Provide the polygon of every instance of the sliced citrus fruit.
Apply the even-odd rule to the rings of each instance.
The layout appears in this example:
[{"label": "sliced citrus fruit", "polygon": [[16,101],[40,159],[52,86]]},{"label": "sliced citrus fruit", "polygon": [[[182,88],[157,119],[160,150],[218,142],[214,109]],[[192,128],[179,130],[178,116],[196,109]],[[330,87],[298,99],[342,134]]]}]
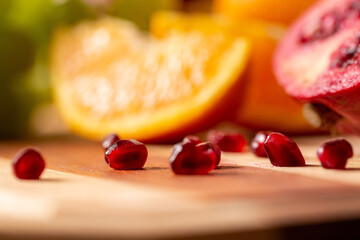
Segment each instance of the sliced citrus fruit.
[{"label": "sliced citrus fruit", "polygon": [[233,110],[234,114],[233,119],[238,124],[258,130],[270,129],[290,133],[301,133],[315,130],[308,123],[303,116],[302,111],[302,104],[289,97],[281,87],[277,83],[272,70],[272,55],[278,41],[282,37],[285,30],[285,26],[258,21],[248,21],[234,22],[225,17],[215,15],[211,16],[203,14],[185,14],[168,11],[162,11],[155,14],[151,20],[151,32],[158,37],[164,37],[173,31],[181,31],[185,32],[189,31],[200,30],[208,34],[219,32],[230,34],[237,36],[247,37],[250,41],[252,46],[248,69],[245,76],[246,80],[246,84],[244,89],[239,89],[242,93],[238,97],[242,103],[238,108]]},{"label": "sliced citrus fruit", "polygon": [[303,0],[299,1],[289,0],[226,0],[214,0],[213,4],[213,8],[214,12],[226,15],[233,19],[256,19],[274,22],[279,22],[285,24],[289,24],[293,21],[306,9],[317,0]]},{"label": "sliced citrus fruit", "polygon": [[227,36],[223,34],[206,34],[199,32],[173,33],[161,40],[143,34],[130,23],[115,18],[105,18],[100,20],[84,22],[72,28],[60,29],[55,35],[52,47],[51,73],[55,100],[60,114],[68,125],[74,132],[89,138],[99,139],[112,132],[118,133],[122,139],[133,138],[143,141],[168,141],[181,137],[194,131],[209,127],[222,119],[228,107],[232,107],[235,101],[228,101],[233,95],[234,86],[240,83],[240,76],[244,69],[249,55],[249,46],[246,39]]}]

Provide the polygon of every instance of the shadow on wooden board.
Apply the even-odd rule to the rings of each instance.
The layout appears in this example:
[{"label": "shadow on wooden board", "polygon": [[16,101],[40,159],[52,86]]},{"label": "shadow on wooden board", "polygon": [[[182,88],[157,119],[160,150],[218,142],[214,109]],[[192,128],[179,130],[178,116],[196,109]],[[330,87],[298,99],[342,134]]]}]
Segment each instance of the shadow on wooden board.
[{"label": "shadow on wooden board", "polygon": [[[172,237],[168,238],[153,238],[150,236],[142,239],[149,240],[157,239],[162,240],[233,240],[237,239],[244,240],[310,240],[314,239],[319,240],[323,239],[330,240],[340,240],[353,239],[355,240],[360,239],[360,220],[350,220],[346,221],[325,223],[282,228],[278,229],[260,230],[243,232],[221,233],[212,235]],[[18,236],[0,235],[0,240],[60,240],[64,239],[75,240],[104,240],[127,239],[133,240],[138,238],[129,238],[125,237],[113,238],[94,238],[87,236],[88,237],[55,236]]]}]

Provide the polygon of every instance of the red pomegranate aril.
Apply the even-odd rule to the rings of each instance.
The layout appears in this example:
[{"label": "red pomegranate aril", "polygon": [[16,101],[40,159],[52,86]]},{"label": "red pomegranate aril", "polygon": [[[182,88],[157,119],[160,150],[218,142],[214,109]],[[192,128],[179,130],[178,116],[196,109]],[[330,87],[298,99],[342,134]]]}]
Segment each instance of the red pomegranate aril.
[{"label": "red pomegranate aril", "polygon": [[357,52],[357,48],[353,47],[349,47],[351,48],[343,49],[342,50],[339,56],[333,60],[330,67],[333,68],[343,68],[348,66],[352,64],[353,63],[353,59],[355,55]]},{"label": "red pomegranate aril", "polygon": [[211,170],[215,169],[219,161],[219,157],[214,147],[211,143],[202,143],[195,145],[189,142],[183,143],[183,142],[175,145],[170,158],[170,162],[172,170],[176,174],[208,174]]},{"label": "red pomegranate aril", "polygon": [[114,133],[111,134],[110,134],[103,140],[102,145],[102,146],[105,151],[112,145],[116,142],[120,140],[120,139],[118,135]]},{"label": "red pomegranate aril", "polygon": [[335,169],[345,169],[345,168],[348,158],[350,158],[353,156],[353,152],[352,147],[350,143],[344,139],[340,138],[341,139],[336,139],[325,142],[321,144],[317,151],[317,155],[321,163],[324,168]]},{"label": "red pomegranate aril", "polygon": [[246,149],[247,142],[244,136],[238,133],[229,133],[227,134],[221,131],[215,130],[213,130],[208,133],[207,137],[208,141],[214,145],[216,145],[222,150],[220,151],[229,152],[242,152]]},{"label": "red pomegranate aril", "polygon": [[147,159],[148,153],[146,146],[142,143],[132,139],[130,140],[120,140],[116,142],[107,149],[105,153],[105,160],[108,165],[112,168],[118,170],[124,170],[141,169],[144,165]]},{"label": "red pomegranate aril", "polygon": [[188,135],[190,136],[186,136],[183,140],[183,143],[190,142],[196,145],[197,144],[203,143],[202,142],[202,141],[199,137],[192,135]]},{"label": "red pomegranate aril", "polygon": [[264,144],[266,139],[269,134],[268,132],[261,131],[257,133],[253,139],[250,145],[250,147],[252,151],[256,156],[266,158],[268,157],[266,152],[264,148]]},{"label": "red pomegranate aril", "polygon": [[359,59],[360,53],[359,55],[360,36],[360,32],[357,32],[354,37],[345,42],[339,49],[332,54],[332,61],[330,64],[330,69],[343,68],[343,69],[354,64],[359,63]]},{"label": "red pomegranate aril", "polygon": [[22,179],[39,179],[40,175],[41,175],[45,168],[45,162],[43,158],[38,151],[35,150],[31,148],[26,148],[18,153],[12,161],[13,171],[17,178]]},{"label": "red pomegranate aril", "polygon": [[264,148],[273,166],[284,167],[306,166],[305,161],[303,156],[299,148],[295,142],[291,139],[281,133],[273,132],[268,135],[264,144]]},{"label": "red pomegranate aril", "polygon": [[[188,135],[190,136],[186,136],[181,143],[182,144],[191,143],[195,145],[202,143],[201,139],[199,137],[192,135]],[[211,144],[211,145],[217,156],[217,160],[216,167],[218,166],[221,160],[221,152],[220,148],[216,145]]]},{"label": "red pomegranate aril", "polygon": [[300,36],[299,41],[302,43],[309,43],[329,37],[336,33],[340,27],[342,20],[341,21],[341,16],[339,16],[337,12],[329,12],[322,16],[318,23],[316,27],[313,27],[312,32],[304,33]]},{"label": "red pomegranate aril", "polygon": [[311,43],[315,41],[325,39],[330,37],[335,34],[339,31],[343,29],[349,22],[354,22],[358,20],[360,16],[359,1],[354,1],[351,3],[343,3],[346,4],[350,4],[344,8],[337,8],[325,13],[318,21],[311,23],[315,25],[311,27],[311,31],[302,33],[300,36],[299,41],[302,43]]},{"label": "red pomegranate aril", "polygon": [[217,157],[216,167],[218,166],[221,160],[221,152],[220,148],[216,145],[214,145],[210,143],[213,148],[214,152],[216,153]]}]

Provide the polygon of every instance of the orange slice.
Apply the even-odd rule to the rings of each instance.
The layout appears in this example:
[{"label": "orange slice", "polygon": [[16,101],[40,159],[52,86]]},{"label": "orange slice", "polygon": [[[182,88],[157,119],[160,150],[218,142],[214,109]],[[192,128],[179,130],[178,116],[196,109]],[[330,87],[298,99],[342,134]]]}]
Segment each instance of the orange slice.
[{"label": "orange slice", "polygon": [[202,129],[214,124],[223,118],[226,100],[234,86],[239,83],[239,78],[245,67],[249,53],[247,39],[230,37],[220,33],[206,34],[199,32],[174,33],[161,40],[143,34],[130,23],[117,19],[105,18],[100,20],[84,22],[72,28],[60,29],[55,35],[52,46],[51,71],[55,101],[66,124],[76,133],[88,138],[99,139],[112,132],[118,133],[123,138],[133,138],[143,141],[167,141],[181,137],[193,131]]},{"label": "orange slice", "polygon": [[272,55],[278,41],[282,36],[285,30],[284,26],[260,21],[248,21],[234,22],[228,18],[215,15],[211,16],[203,14],[185,14],[168,11],[164,11],[154,14],[151,20],[151,30],[153,34],[159,37],[164,37],[168,34],[174,31],[182,31],[184,32],[197,30],[202,31],[208,34],[219,32],[230,34],[239,37],[245,37],[249,39],[252,45],[251,54],[245,76],[246,80],[246,85],[242,86],[237,92],[241,92],[238,97],[242,103],[239,107],[233,109],[233,121],[240,125],[249,127],[255,130],[275,130],[290,133],[302,133],[314,130],[305,119],[302,112],[302,104],[296,101],[286,94],[284,90],[278,85],[272,70]]},{"label": "orange slice", "polygon": [[221,14],[224,14],[233,19],[239,20],[240,19],[255,19],[268,21],[275,22],[279,22],[285,24],[289,24],[296,19],[299,15],[317,0],[214,0],[213,5],[214,12]]}]

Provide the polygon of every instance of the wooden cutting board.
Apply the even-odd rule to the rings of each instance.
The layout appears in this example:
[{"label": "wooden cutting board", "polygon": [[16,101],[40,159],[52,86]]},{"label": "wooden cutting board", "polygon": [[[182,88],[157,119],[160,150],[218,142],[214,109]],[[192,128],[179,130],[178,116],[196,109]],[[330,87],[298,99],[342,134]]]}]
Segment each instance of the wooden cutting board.
[{"label": "wooden cutting board", "polygon": [[[346,137],[353,144],[355,155],[348,164],[348,170],[328,170],[321,167],[316,157],[316,146],[329,137],[313,137],[309,136],[296,139],[308,163],[307,167],[287,168],[272,167],[268,159],[258,158],[250,153],[224,153],[220,168],[205,176],[177,176],[170,171],[168,162],[171,146],[148,145],[149,157],[143,170],[125,171],[114,171],[105,164],[103,151],[99,143],[72,138],[50,139],[25,142],[0,142],[0,237],[16,238],[20,237],[29,238],[69,237],[78,238],[145,238],[150,239],[179,237],[220,236],[224,234],[258,233],[258,238],[277,239],[277,231],[267,231],[283,227],[360,218],[360,138]],[[29,145],[37,146],[47,161],[47,168],[40,181],[16,180],[12,173],[10,162],[12,158],[21,148]]]}]

